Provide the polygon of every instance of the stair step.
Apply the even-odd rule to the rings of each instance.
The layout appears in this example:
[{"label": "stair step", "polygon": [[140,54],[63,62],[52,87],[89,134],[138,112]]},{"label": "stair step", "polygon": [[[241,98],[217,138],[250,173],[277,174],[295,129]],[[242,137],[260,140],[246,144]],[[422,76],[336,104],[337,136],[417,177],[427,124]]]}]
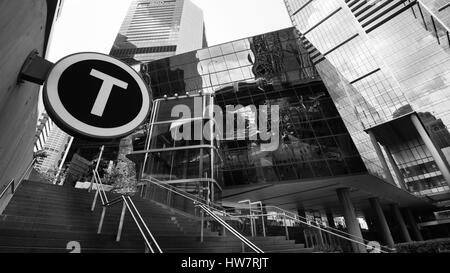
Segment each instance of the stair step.
[{"label": "stair step", "polygon": [[[89,192],[85,189],[76,189],[28,181],[24,181],[18,189],[8,206],[0,217],[0,253],[8,252],[55,253],[68,253],[66,246],[68,241],[78,241],[81,245],[81,252],[90,253],[144,253],[144,242],[139,230],[128,211],[125,218],[122,235],[120,243],[115,241],[122,208],[122,204],[107,208],[101,235],[96,233],[102,209],[99,198],[94,213],[90,211],[95,192]],[[132,200],[165,253],[184,253],[188,252],[203,253],[224,253],[231,252],[238,253],[242,252],[242,241],[227,232],[227,236],[219,236],[218,232],[213,232],[204,228],[204,242],[200,243],[200,229],[201,223],[198,218],[165,206],[156,202],[133,196]],[[301,244],[297,244],[292,240],[285,240],[284,236],[272,237],[246,237],[264,251],[286,253],[291,252],[296,253],[313,252]],[[107,193],[109,201],[121,195],[111,193]],[[251,252],[247,246],[245,252]]]}]

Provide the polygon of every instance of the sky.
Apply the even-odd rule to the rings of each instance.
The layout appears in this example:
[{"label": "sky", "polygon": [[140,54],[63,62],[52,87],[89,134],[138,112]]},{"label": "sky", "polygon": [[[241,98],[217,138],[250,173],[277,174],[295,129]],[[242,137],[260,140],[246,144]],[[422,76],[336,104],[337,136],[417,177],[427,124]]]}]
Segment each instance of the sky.
[{"label": "sky", "polygon": [[[105,53],[109,53],[118,32],[132,0],[64,0],[63,8],[59,18],[54,26],[51,42],[47,58],[50,61],[55,62],[66,56],[74,53],[87,51]],[[283,0],[190,0],[203,10],[204,14],[207,38],[209,46],[227,42],[276,30],[292,26]],[[39,113],[43,112],[43,103],[39,102]]]},{"label": "sky", "polygon": [[[54,62],[69,54],[84,51],[91,51],[105,53],[109,53],[116,36],[130,4],[132,0],[65,0],[61,15],[54,28],[48,59]],[[292,26],[284,4],[284,0],[192,0],[192,2],[201,8],[204,13],[207,36],[209,45],[214,45],[288,27]]]}]

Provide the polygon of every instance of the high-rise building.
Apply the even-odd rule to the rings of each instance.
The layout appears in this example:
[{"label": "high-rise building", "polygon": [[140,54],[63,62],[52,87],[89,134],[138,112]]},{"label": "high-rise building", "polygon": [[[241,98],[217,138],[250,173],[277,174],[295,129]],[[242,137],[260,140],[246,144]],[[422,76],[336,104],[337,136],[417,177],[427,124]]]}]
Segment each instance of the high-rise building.
[{"label": "high-rise building", "polygon": [[56,126],[53,126],[52,130],[50,131],[49,136],[45,144],[43,149],[47,156],[40,162],[36,164],[36,169],[37,169],[43,172],[54,168],[58,168],[63,158],[67,148],[67,146],[71,137],[66,133]]},{"label": "high-rise building", "polygon": [[[142,64],[142,73],[151,88],[154,102],[147,144],[127,155],[136,163],[137,169],[142,170],[143,179],[155,179],[210,201],[221,203],[225,206],[237,206],[243,202],[255,202],[267,207],[277,206],[287,210],[315,216],[322,219],[325,214],[329,223],[334,222],[333,217],[343,216],[351,234],[359,238],[362,236],[357,217],[369,217],[373,207],[379,208],[391,205],[399,220],[399,208],[430,208],[429,200],[417,197],[394,183],[387,183],[382,177],[382,166],[370,169],[371,165],[367,164],[367,155],[357,147],[352,134],[368,135],[363,129],[357,131],[348,126],[348,115],[340,109],[342,105],[335,102],[335,90],[328,87],[330,77],[335,75],[334,71],[321,75],[309,52],[310,47],[304,43],[295,27],[281,30],[202,49]],[[186,209],[193,202],[182,202],[174,197],[171,203],[178,208]],[[390,237],[389,228],[385,225],[379,232]],[[219,139],[211,141],[204,137],[208,132]],[[169,196],[153,194],[152,198],[158,201]],[[215,104],[214,118],[206,107]],[[383,213],[377,208],[377,219],[384,221]],[[441,128],[441,120],[432,120],[437,128]],[[213,118],[213,134],[207,127]],[[262,126],[261,120],[266,120],[267,124]],[[183,115],[176,115],[181,108]],[[190,138],[178,138],[181,134]]]},{"label": "high-rise building", "polygon": [[49,137],[52,130],[56,125],[55,124],[50,118],[46,112],[41,113],[41,117],[38,121],[38,126],[37,124],[35,139],[35,143],[33,151],[36,152],[44,149],[44,146],[46,142]]},{"label": "high-rise building", "polygon": [[201,9],[196,6],[189,0],[134,0],[132,3],[121,27],[110,54],[111,55],[130,64],[134,64],[163,58],[190,51],[206,46],[206,40],[204,28],[203,13]]},{"label": "high-rise building", "polygon": [[[202,10],[196,6],[189,0],[168,0],[164,1],[146,0],[134,0],[131,5],[121,27],[110,53],[113,56],[126,62],[138,70],[140,69],[139,63],[151,61],[202,48],[207,47],[207,44]],[[97,142],[75,138],[69,155],[69,159],[76,153],[92,161],[98,154],[99,148],[103,145],[105,149],[103,155],[104,159],[111,160],[116,160],[118,153],[120,140]]]},{"label": "high-rise building", "polygon": [[450,24],[450,8],[446,0],[399,1],[317,0],[284,0],[293,23],[301,35],[301,39],[307,47],[311,57],[346,125],[366,166],[371,173],[407,189],[419,196],[425,196],[442,206],[450,204],[450,188],[449,155],[450,145],[448,127],[450,123]]}]

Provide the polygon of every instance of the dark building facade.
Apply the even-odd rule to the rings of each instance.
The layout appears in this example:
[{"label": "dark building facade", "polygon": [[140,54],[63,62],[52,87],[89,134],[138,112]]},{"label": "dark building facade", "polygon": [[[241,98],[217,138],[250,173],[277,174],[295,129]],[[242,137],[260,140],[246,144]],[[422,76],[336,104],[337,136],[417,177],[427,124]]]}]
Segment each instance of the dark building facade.
[{"label": "dark building facade", "polygon": [[[154,105],[147,136],[147,141],[142,150],[137,149],[129,156],[140,165],[144,164],[142,178],[149,176],[219,202],[235,203],[241,200],[261,201],[264,205],[276,205],[292,211],[309,211],[321,214],[329,213],[339,216],[344,215],[349,226],[359,231],[357,219],[349,217],[348,207],[342,206],[342,202],[352,202],[355,215],[363,216],[370,207],[369,199],[374,198],[383,205],[394,203],[406,207],[428,207],[427,201],[417,198],[397,185],[386,182],[371,173],[355,143],[346,124],[327,87],[326,82],[317,70],[308,50],[295,27],[282,30],[235,41],[142,64],[141,73],[151,88]],[[213,119],[213,134],[217,139],[213,142],[201,139],[188,141],[174,139],[173,131],[182,134],[186,127],[194,128],[197,121],[203,126]],[[187,118],[173,112],[178,105],[186,106],[185,111],[195,114]],[[221,111],[222,116],[209,112],[207,106],[215,104]],[[267,118],[266,129],[257,121]],[[260,135],[264,132],[268,133],[265,138]],[[200,107],[196,110],[196,98]],[[237,126],[237,130],[228,130]],[[238,127],[240,121],[244,126]]]},{"label": "dark building facade", "polygon": [[[292,28],[275,32],[238,41],[145,64],[143,68],[150,83],[155,100],[164,96],[172,97],[176,94],[182,95],[188,92],[192,95],[204,90],[213,95],[214,103],[224,110],[227,105],[242,106],[236,115],[245,118],[248,126],[242,131],[238,131],[235,136],[249,137],[252,125],[257,126],[254,118],[257,114],[250,106],[276,105],[280,106],[279,121],[280,125],[276,148],[271,151],[265,151],[260,147],[265,141],[233,138],[221,140],[218,148],[222,161],[221,169],[225,187],[242,186],[261,183],[289,181],[365,173],[366,169],[340,116],[311,61],[305,48],[299,44],[297,34]],[[202,68],[208,66],[209,71]]]}]

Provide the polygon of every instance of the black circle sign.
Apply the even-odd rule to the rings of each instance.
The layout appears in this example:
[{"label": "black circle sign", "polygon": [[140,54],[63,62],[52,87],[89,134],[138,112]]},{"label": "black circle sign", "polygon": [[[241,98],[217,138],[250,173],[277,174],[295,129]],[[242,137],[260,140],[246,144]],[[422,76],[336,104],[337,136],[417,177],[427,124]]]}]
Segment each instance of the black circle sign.
[{"label": "black circle sign", "polygon": [[78,53],[64,58],[55,64],[50,73],[44,86],[43,99],[46,110],[55,123],[63,130],[72,135],[78,135],[98,139],[113,139],[130,134],[146,120],[150,110],[150,96],[146,84],[137,72],[126,64],[110,56],[98,53]]}]

